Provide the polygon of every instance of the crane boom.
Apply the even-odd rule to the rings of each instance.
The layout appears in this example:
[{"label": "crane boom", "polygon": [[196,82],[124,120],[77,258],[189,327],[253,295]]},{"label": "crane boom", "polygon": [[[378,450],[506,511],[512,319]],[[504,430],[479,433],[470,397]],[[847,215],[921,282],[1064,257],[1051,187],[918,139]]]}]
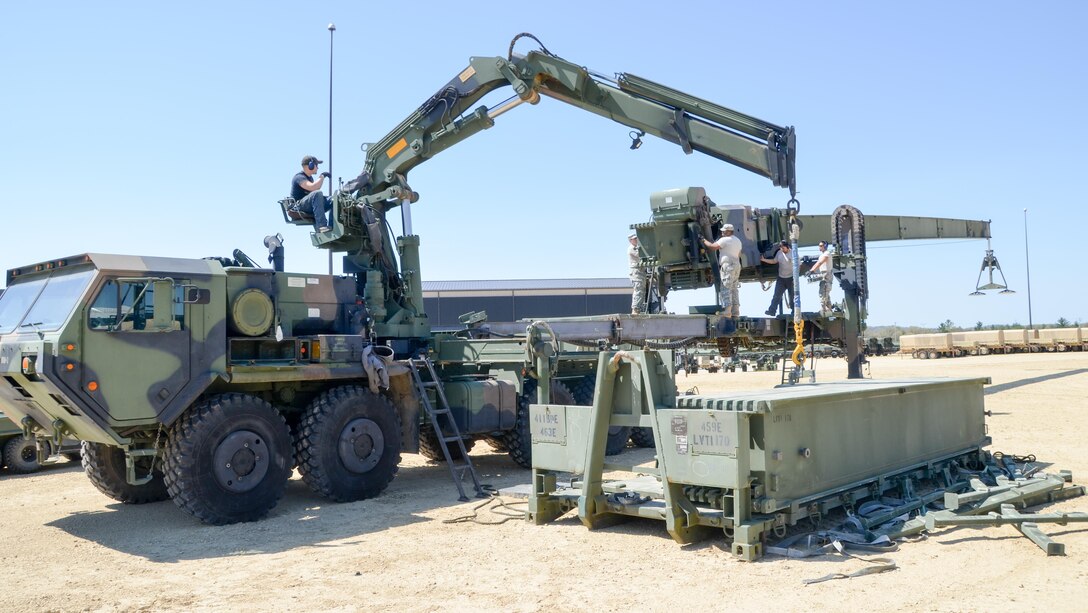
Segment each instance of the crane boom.
[{"label": "crane boom", "polygon": [[[368,148],[364,168],[369,180],[364,195],[377,195],[394,186],[402,186],[409,171],[444,150],[495,124],[495,118],[525,101],[536,105],[544,95],[681,146],[686,153],[701,152],[770,179],[775,186],[787,187],[793,196],[796,190],[795,160],[796,144],[794,128],[779,126],[631,74],[621,73],[610,81],[576,64],[542,51],[533,51],[524,56],[470,58],[470,64],[388,134]],[[472,106],[488,93],[509,85],[515,96],[493,108]]]}]

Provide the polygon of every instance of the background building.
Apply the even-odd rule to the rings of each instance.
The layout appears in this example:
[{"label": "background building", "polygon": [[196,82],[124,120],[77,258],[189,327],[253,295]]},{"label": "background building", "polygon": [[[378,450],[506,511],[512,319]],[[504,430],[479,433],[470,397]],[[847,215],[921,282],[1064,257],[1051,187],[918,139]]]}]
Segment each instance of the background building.
[{"label": "background building", "polygon": [[488,321],[513,321],[525,318],[579,316],[624,313],[630,313],[632,285],[627,278],[592,278],[584,279],[480,280],[423,282],[424,308],[435,328],[448,328],[459,327],[458,316],[473,311],[487,311]]}]

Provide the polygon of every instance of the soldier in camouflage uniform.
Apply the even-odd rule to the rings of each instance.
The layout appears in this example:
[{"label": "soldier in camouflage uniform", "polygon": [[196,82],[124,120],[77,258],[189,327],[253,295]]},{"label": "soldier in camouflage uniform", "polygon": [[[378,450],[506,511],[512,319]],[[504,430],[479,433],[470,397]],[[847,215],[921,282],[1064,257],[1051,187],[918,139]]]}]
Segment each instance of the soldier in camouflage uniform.
[{"label": "soldier in camouflage uniform", "polygon": [[727,317],[740,317],[739,293],[740,255],[742,248],[741,241],[734,236],[734,226],[730,224],[724,224],[721,229],[721,237],[713,242],[702,239],[703,246],[710,251],[721,251],[719,258],[721,284],[719,298],[723,313]]},{"label": "soldier in camouflage uniform", "polygon": [[633,287],[631,313],[634,315],[646,313],[646,283],[647,279],[645,270],[641,264],[640,260],[639,245],[636,234],[630,234],[629,239],[628,257],[629,259],[629,277]]}]

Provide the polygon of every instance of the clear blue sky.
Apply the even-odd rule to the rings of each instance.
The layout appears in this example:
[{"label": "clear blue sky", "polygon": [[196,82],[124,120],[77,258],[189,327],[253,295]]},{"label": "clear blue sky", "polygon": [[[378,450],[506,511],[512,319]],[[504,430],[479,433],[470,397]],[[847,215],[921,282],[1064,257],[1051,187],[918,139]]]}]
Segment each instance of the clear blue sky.
[{"label": "clear blue sky", "polygon": [[[190,257],[228,254],[237,247],[262,260],[265,234],[284,233],[289,270],[323,272],[327,254],[310,246],[306,228],[284,226],[277,205],[305,153],[328,158],[328,22],[335,22],[333,174],[347,178],[358,172],[364,159],[358,144],[378,140],[465,66],[470,56],[503,56],[513,35],[531,31],[553,52],[604,74],[630,71],[780,125],[795,125],[798,135],[798,182],[803,213],[828,213],[845,202],[869,213],[992,219],[995,252],[1016,295],[970,298],[984,253],[984,241],[870,244],[871,324],[1028,323],[1024,209],[1028,209],[1033,321],[1088,320],[1087,292],[1081,279],[1085,124],[1088,4],[1081,2],[748,3],[726,2],[365,3],[357,2],[41,2],[8,4],[0,35],[3,74],[0,161],[4,176],[1,268],[88,251]],[[656,139],[631,152],[626,127],[547,99],[500,117],[497,125],[415,169],[409,181],[423,197],[414,208],[414,229],[422,238],[423,275],[429,280],[625,276],[627,227],[648,218],[648,194],[671,186],[702,185],[717,202],[782,207],[789,194],[755,175]],[[741,303],[748,314],[762,313],[771,297],[756,287],[744,287]],[[668,304],[674,311],[714,300],[709,291],[678,294]],[[815,308],[815,285],[804,284],[804,307]]]}]

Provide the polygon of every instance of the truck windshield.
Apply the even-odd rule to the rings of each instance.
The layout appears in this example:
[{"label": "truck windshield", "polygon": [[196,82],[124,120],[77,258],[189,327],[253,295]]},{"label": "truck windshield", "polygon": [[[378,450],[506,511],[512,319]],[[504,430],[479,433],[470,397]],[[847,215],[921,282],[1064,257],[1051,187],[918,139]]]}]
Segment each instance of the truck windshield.
[{"label": "truck windshield", "polygon": [[8,287],[0,299],[0,334],[6,334],[12,332],[20,323],[28,310],[40,293],[47,280],[42,278]]},{"label": "truck windshield", "polygon": [[6,334],[15,331],[21,332],[48,331],[59,329],[75,307],[78,299],[86,288],[94,272],[92,269],[74,273],[56,274],[46,279],[36,279],[23,284],[16,284],[8,288],[0,299],[0,334]]}]

